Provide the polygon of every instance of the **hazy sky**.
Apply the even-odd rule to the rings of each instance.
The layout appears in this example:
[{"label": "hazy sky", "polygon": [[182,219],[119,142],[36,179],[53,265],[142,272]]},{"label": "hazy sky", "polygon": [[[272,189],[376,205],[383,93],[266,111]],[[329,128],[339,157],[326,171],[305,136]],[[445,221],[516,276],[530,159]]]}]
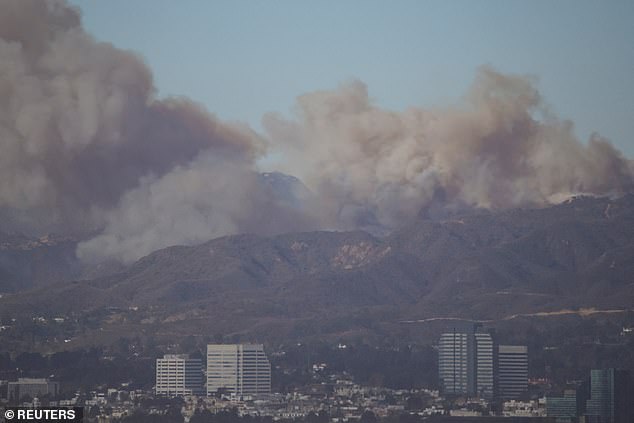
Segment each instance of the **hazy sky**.
[{"label": "hazy sky", "polygon": [[577,134],[585,141],[594,130],[609,138],[630,157],[634,157],[634,1],[496,1],[492,0],[464,1],[231,1],[187,0],[183,1],[129,0],[90,1],[72,0],[82,9],[84,26],[99,39],[137,52],[143,56],[153,70],[159,95],[184,95],[206,105],[209,110],[224,119],[245,121],[257,129],[263,114],[270,111],[290,113],[296,96],[311,90],[332,88],[353,78],[364,81],[377,104],[398,111],[412,105],[432,106],[458,103],[475,75],[475,68],[488,63],[500,71],[537,76],[541,93],[554,111],[576,123]]}]

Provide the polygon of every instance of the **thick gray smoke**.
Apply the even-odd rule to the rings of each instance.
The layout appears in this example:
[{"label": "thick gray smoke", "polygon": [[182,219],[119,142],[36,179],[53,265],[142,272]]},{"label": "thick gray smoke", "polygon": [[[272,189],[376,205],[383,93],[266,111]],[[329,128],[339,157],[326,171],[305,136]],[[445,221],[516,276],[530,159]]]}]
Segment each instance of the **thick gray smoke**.
[{"label": "thick gray smoke", "polygon": [[530,79],[516,76],[505,76],[485,66],[479,72],[462,108],[432,109],[412,108],[402,113],[383,110],[373,105],[364,84],[355,82],[342,86],[339,90],[310,93],[298,98],[298,119],[290,121],[275,115],[266,116],[263,124],[286,158],[283,170],[301,178],[321,201],[316,210],[322,224],[344,228],[376,224],[392,228],[409,219],[440,198],[446,207],[462,206],[500,209],[528,205],[539,206],[548,204],[563,196],[581,193],[592,194],[620,193],[634,188],[634,166],[607,141],[594,135],[586,145],[575,139],[571,122],[561,121],[548,113]]},{"label": "thick gray smoke", "polygon": [[79,27],[77,12],[59,2],[8,0],[2,2],[0,17],[0,146],[0,207],[9,207],[28,212],[34,209],[44,209],[54,212],[44,224],[62,223],[92,218],[91,214],[116,203],[124,192],[137,185],[140,177],[151,174],[162,175],[178,164],[186,164],[204,150],[211,150],[232,160],[252,160],[256,153],[253,135],[219,123],[190,101],[180,99],[154,100],[151,72],[135,55],[95,41]]},{"label": "thick gray smoke", "polygon": [[[54,231],[84,236],[92,232],[92,238],[80,244],[78,254],[84,260],[111,258],[128,262],[163,246],[201,242],[217,236],[241,232],[274,233],[304,229],[347,229],[372,226],[392,229],[441,197],[445,205],[495,208],[549,204],[556,196],[580,192],[596,194],[632,190],[634,172],[628,161],[608,142],[595,137],[586,145],[575,139],[570,125],[544,113],[537,91],[528,80],[483,69],[477,77],[463,109],[412,109],[400,114],[374,107],[363,84],[353,83],[332,92],[319,92],[300,96],[296,121],[274,116],[265,117],[266,135],[260,135],[247,128],[220,122],[195,103],[182,98],[156,99],[151,73],[135,54],[96,41],[81,28],[79,12],[60,0],[3,0],[0,4],[0,230],[36,233]],[[281,153],[283,170],[304,180],[312,191],[301,208],[276,197],[258,175],[256,161],[266,153],[265,146]]]},{"label": "thick gray smoke", "polygon": [[[0,229],[35,233],[53,231],[80,234],[102,230],[101,235],[79,247],[81,258],[111,257],[128,261],[167,245],[205,240],[213,237],[243,231],[280,232],[294,223],[252,182],[256,177],[254,162],[264,152],[262,140],[250,130],[219,122],[199,106],[186,99],[155,99],[151,72],[136,55],[96,41],[81,28],[79,13],[62,1],[5,0],[0,3],[0,218]],[[257,224],[265,220],[268,213],[287,218],[278,228],[273,223]]]},{"label": "thick gray smoke", "polygon": [[239,233],[250,233],[273,234],[310,227],[309,222],[294,208],[284,206],[261,182],[250,163],[237,164],[227,161],[212,152],[206,152],[201,154],[188,165],[177,167],[161,178],[148,177],[141,180],[140,185],[124,194],[117,208],[107,215],[107,224],[104,233],[89,241],[81,244],[79,250],[80,256],[88,258],[97,257],[114,258],[124,262],[141,257],[159,248],[171,245],[196,244],[223,235]]}]

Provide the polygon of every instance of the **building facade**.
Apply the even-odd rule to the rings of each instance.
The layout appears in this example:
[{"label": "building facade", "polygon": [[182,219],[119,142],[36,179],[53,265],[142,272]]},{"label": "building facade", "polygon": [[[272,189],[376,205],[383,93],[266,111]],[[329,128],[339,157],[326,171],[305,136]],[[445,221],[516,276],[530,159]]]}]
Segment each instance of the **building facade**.
[{"label": "building facade", "polygon": [[454,330],[453,332],[441,334],[439,345],[439,377],[445,394],[458,395],[467,393],[469,389],[469,379],[468,334]]},{"label": "building facade", "polygon": [[20,378],[15,382],[8,382],[7,386],[8,386],[7,398],[13,402],[17,402],[25,398],[40,398],[43,396],[55,397],[59,392],[59,383],[50,381],[48,379],[32,378]]},{"label": "building facade", "polygon": [[156,382],[155,391],[157,395],[175,396],[196,395],[200,395],[204,394],[203,383],[203,371],[202,360],[190,358],[186,355],[169,354],[164,356],[164,358],[156,360]]},{"label": "building facade", "polygon": [[460,395],[479,396],[485,398],[492,398],[494,394],[495,373],[494,340],[490,333],[478,331],[476,324],[453,327],[451,332],[446,332],[441,335],[439,342],[439,376],[444,393],[450,395]]},{"label": "building facade", "polygon": [[271,367],[262,344],[209,344],[207,348],[207,396],[220,392],[241,396],[250,395],[267,394],[271,392]]},{"label": "building facade", "polygon": [[476,396],[487,399],[498,397],[505,399],[512,399],[517,398],[528,389],[528,352],[526,346],[497,345],[493,332],[482,331],[478,325],[470,324],[457,325],[447,332],[441,334],[438,347],[439,359],[439,378],[443,392],[447,395],[459,395]]},{"label": "building facade", "polygon": [[517,399],[528,390],[528,350],[526,346],[508,345],[498,345],[497,361],[498,375],[497,374],[498,385],[497,392],[499,397],[503,399]]},{"label": "building facade", "polygon": [[632,381],[629,372],[622,370],[618,370],[613,369],[605,369],[591,370],[590,385],[590,398],[586,403],[586,415],[588,423],[631,423],[634,419],[634,392],[632,388]]},{"label": "building facade", "polygon": [[490,399],[494,397],[494,373],[495,369],[494,356],[494,340],[490,333],[483,333],[477,332],[474,334],[475,344],[475,355],[474,359],[475,363],[475,384],[477,396]]},{"label": "building facade", "polygon": [[557,423],[573,423],[578,418],[577,395],[576,390],[565,390],[562,397],[554,397],[550,396],[546,398],[546,415],[549,417],[554,417]]}]

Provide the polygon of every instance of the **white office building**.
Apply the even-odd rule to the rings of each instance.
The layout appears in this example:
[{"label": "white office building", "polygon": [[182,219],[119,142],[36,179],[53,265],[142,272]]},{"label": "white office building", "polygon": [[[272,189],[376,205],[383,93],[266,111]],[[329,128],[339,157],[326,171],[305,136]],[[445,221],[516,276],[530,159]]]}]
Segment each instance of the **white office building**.
[{"label": "white office building", "polygon": [[439,377],[443,392],[448,395],[461,395],[478,396],[484,398],[492,398],[494,394],[495,373],[494,341],[490,333],[479,331],[477,325],[469,324],[462,324],[452,328],[451,332],[442,333],[439,342]]},{"label": "white office building", "polygon": [[475,341],[475,376],[476,393],[479,397],[489,399],[493,397],[494,393],[494,342],[492,336],[488,333],[474,333]]},{"label": "white office building", "polygon": [[271,392],[271,367],[261,344],[208,344],[207,349],[207,396],[212,395],[219,391],[240,396],[249,395],[267,394]]},{"label": "white office building", "polygon": [[156,364],[156,382],[155,391],[157,395],[175,396],[198,395],[204,394],[203,383],[203,368],[201,359],[193,359],[186,355],[168,354],[161,359],[157,359]]},{"label": "white office building", "polygon": [[468,345],[468,334],[455,331],[454,332],[444,333],[441,335],[439,343],[439,376],[445,394],[464,394],[468,392],[469,370]]}]

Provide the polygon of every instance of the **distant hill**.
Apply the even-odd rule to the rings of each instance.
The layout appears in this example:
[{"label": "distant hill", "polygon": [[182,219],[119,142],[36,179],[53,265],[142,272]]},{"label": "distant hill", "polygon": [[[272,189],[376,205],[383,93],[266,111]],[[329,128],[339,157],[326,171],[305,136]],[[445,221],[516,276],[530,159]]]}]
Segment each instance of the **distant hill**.
[{"label": "distant hill", "polygon": [[[94,278],[119,271],[123,266],[116,262],[97,263],[86,267],[79,262],[75,253],[79,239],[54,235],[48,235],[41,237],[31,237],[18,233],[7,233],[0,231],[0,293],[12,293],[40,287],[53,283],[78,279]],[[269,172],[259,174],[259,181],[270,196],[280,203],[297,208],[304,207],[304,203],[312,194],[298,178],[278,172]],[[84,238],[90,238],[92,234],[85,234]]]},{"label": "distant hill", "polygon": [[76,242],[71,239],[53,236],[47,236],[39,238],[32,238],[17,234],[9,234],[0,232],[0,293],[22,291],[56,282],[73,279],[80,275],[80,266],[75,256]]},{"label": "distant hill", "polygon": [[303,206],[303,202],[313,195],[307,187],[297,178],[293,176],[278,172],[264,172],[259,175],[259,182],[266,188],[268,188],[270,193],[282,202],[298,208]]},{"label": "distant hill", "polygon": [[1,297],[0,308],[10,313],[81,314],[112,310],[102,323],[101,332],[146,330],[169,335],[231,333],[259,336],[295,337],[307,334],[344,334],[350,330],[375,330],[381,323],[442,317],[460,317],[476,319],[503,319],[513,315],[584,308],[623,309],[634,308],[634,194],[615,199],[579,197],[549,208],[511,210],[498,212],[474,211],[438,221],[423,218],[382,239],[363,232],[324,232],[294,233],[271,237],[248,235],[226,236],[194,247],[177,246],[159,250],[110,276],[87,280],[59,283]]}]

